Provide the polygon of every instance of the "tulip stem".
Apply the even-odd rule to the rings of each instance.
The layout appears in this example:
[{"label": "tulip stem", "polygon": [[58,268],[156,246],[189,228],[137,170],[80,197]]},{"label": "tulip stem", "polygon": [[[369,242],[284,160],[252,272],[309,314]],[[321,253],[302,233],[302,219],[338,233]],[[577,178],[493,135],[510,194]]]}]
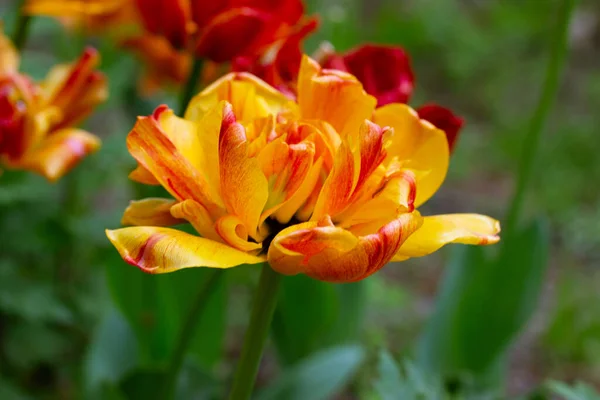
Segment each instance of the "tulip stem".
[{"label": "tulip stem", "polygon": [[200,287],[183,324],[181,328],[176,346],[172,354],[166,375],[163,389],[165,394],[160,398],[167,399],[174,399],[177,384],[177,380],[187,351],[190,345],[200,318],[212,293],[224,275],[224,271],[220,269],[208,269],[209,276]]},{"label": "tulip stem", "polygon": [[529,131],[524,141],[514,194],[507,216],[504,230],[509,234],[515,229],[521,214],[525,197],[525,192],[531,180],[540,139],[543,128],[556,97],[561,79],[561,72],[565,63],[568,49],[568,30],[569,24],[576,0],[563,0],[556,14],[558,19],[554,33],[549,42],[551,46],[550,55],[546,71],[544,85],[535,110],[531,118]]},{"label": "tulip stem", "polygon": [[229,397],[230,400],[246,400],[250,398],[258,371],[263,351],[266,341],[276,305],[282,276],[276,272],[266,263],[262,268],[258,286],[256,289],[249,325],[247,329],[240,358],[238,362],[237,369]]},{"label": "tulip stem", "polygon": [[26,0],[23,0],[19,5],[17,9],[17,19],[15,28],[12,40],[15,47],[18,51],[21,51],[25,44],[29,31],[30,24],[32,17],[23,13],[22,9],[24,6]]},{"label": "tulip stem", "polygon": [[188,104],[194,95],[200,80],[201,73],[203,68],[204,60],[200,58],[195,58],[192,67],[188,76],[187,81],[181,93],[178,110],[180,116],[183,116],[188,105]]}]

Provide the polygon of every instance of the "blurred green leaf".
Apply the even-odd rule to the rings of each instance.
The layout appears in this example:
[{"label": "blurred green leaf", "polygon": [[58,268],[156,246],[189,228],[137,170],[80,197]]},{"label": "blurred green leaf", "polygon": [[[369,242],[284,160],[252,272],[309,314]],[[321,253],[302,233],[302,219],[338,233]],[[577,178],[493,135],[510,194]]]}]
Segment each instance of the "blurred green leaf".
[{"label": "blurred green leaf", "polygon": [[547,224],[537,221],[527,228],[518,232],[512,237],[505,237],[501,252],[496,261],[486,261],[483,250],[477,247],[460,248],[453,255],[447,268],[434,313],[419,344],[419,362],[429,370],[438,373],[457,373],[464,370],[483,375],[495,367],[509,345],[528,320],[537,303],[546,268],[549,241]]},{"label": "blurred green leaf", "polygon": [[304,275],[297,275],[284,278],[283,284],[272,325],[273,338],[282,361],[288,364],[294,363],[321,348],[356,340],[364,315],[364,299],[365,283],[361,282],[339,285],[333,285],[310,278]]},{"label": "blurred green leaf", "polygon": [[139,369],[128,375],[121,384],[121,389],[128,399],[133,400],[139,399],[152,400],[161,400],[164,385],[165,371],[161,369]]},{"label": "blurred green leaf", "polygon": [[571,386],[570,386],[565,383],[551,380],[545,385],[551,393],[560,396],[565,400],[600,400],[600,395],[593,387],[582,382],[578,382]]},{"label": "blurred green leaf", "polygon": [[[171,274],[159,275],[146,274],[124,263],[115,251],[110,264],[106,269],[108,282],[115,301],[131,325],[140,345],[140,354],[143,365],[162,364],[169,358],[179,334],[180,329],[198,289],[207,277],[206,271],[201,268],[192,268]],[[211,366],[220,358],[225,334],[226,285],[223,279],[213,291],[201,319],[198,323],[190,351],[204,366]]]},{"label": "blurred green leaf", "polygon": [[137,345],[135,337],[128,324],[116,309],[111,309],[97,329],[91,342],[84,364],[86,389],[90,394],[105,387],[104,385],[108,383],[116,383],[138,363],[137,349]]},{"label": "blurred green leaf", "polygon": [[26,395],[20,390],[15,386],[5,380],[0,378],[0,399],[5,400],[28,400],[32,399],[31,397]]},{"label": "blurred green leaf", "polygon": [[406,360],[403,364],[402,373],[393,357],[386,350],[380,352],[378,370],[379,378],[375,383],[375,387],[382,400],[411,399],[432,400],[436,400],[444,398],[444,391],[440,381],[425,376],[423,372],[416,367],[411,361]]},{"label": "blurred green leaf", "polygon": [[332,328],[336,314],[339,308],[339,301],[336,290],[333,285],[310,278],[304,275],[283,277],[282,287],[273,320],[272,326],[273,338],[280,356],[285,363],[293,363],[317,350],[322,343],[324,337]]},{"label": "blurred green leaf", "polygon": [[256,396],[256,400],[277,400],[281,399],[292,400],[320,400],[328,399],[341,391],[352,378],[364,360],[365,353],[362,347],[355,345],[350,345],[327,349],[312,355],[282,373],[283,374]]}]

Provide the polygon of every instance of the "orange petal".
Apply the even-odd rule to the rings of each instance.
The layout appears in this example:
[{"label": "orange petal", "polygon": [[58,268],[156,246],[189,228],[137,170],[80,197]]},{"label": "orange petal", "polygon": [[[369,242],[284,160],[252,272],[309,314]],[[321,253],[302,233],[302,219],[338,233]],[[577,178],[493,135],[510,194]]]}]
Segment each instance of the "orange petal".
[{"label": "orange petal", "polygon": [[377,168],[385,158],[386,154],[383,147],[386,130],[369,121],[365,120],[356,134],[350,134],[338,149],[332,171],[326,181],[317,202],[312,219],[319,219],[326,215],[330,215],[334,220],[338,221],[337,215],[358,200],[366,183]]},{"label": "orange petal", "polygon": [[407,240],[404,243],[394,258],[394,261],[404,260],[411,257],[419,257],[427,255],[436,251],[445,245],[451,243],[457,243],[477,245],[488,245],[497,243],[500,239],[498,235],[500,231],[500,225],[498,221],[489,217],[477,214],[450,214],[446,215],[439,215],[424,217],[422,226]]},{"label": "orange petal", "polygon": [[405,104],[389,104],[376,110],[373,117],[375,122],[381,126],[391,126],[394,130],[387,148],[389,162],[396,160],[402,163],[402,168],[408,168],[423,172],[417,175],[417,196],[415,202],[415,207],[419,207],[436,192],[445,179],[449,163],[449,148],[445,133],[426,121],[420,119],[415,111]]},{"label": "orange petal", "polygon": [[170,212],[173,217],[182,219],[188,221],[202,237],[217,241],[221,241],[221,240],[214,227],[214,222],[208,211],[200,203],[189,199],[178,203],[171,208]]},{"label": "orange petal", "polygon": [[199,170],[193,166],[189,160],[182,155],[166,135],[155,118],[151,117],[139,117],[137,122],[127,138],[127,144],[129,151],[136,160],[157,179],[166,190],[177,199],[181,201],[188,199],[195,200],[207,209],[211,215],[220,216],[223,210],[217,203],[221,200],[212,196],[208,189],[208,185],[205,178]]},{"label": "orange petal", "polygon": [[340,135],[344,137],[362,124],[364,120],[370,118],[376,106],[376,99],[365,92],[360,82],[352,75],[336,70],[322,70],[315,61],[304,55],[300,69],[298,83],[298,102],[302,118],[324,120],[332,125]]},{"label": "orange petal", "polygon": [[159,198],[147,198],[141,200],[131,201],[124,213],[121,222],[123,225],[146,226],[168,226],[180,224],[185,222],[184,220],[171,216],[171,207],[178,203],[175,200]]},{"label": "orange petal", "polygon": [[188,234],[174,229],[158,227],[130,227],[116,230],[106,230],[107,236],[126,262],[139,268],[143,271],[149,273],[164,273],[173,272],[184,268],[195,267],[228,268],[243,264],[256,264],[264,261],[264,257],[254,256],[218,242]]},{"label": "orange petal", "polygon": [[225,242],[231,246],[245,252],[253,251],[261,249],[262,245],[258,243],[248,241],[248,232],[242,221],[237,217],[233,215],[229,215],[222,217],[216,222],[215,227],[216,231]]},{"label": "orange petal", "polygon": [[269,196],[268,189],[268,183],[260,167],[258,159],[248,157],[248,144],[243,126],[236,121],[230,106],[223,112],[223,118],[219,143],[221,193],[228,212],[240,218],[251,237],[256,238],[259,219]]},{"label": "orange petal", "polygon": [[148,185],[160,185],[160,182],[156,179],[152,173],[142,166],[138,165],[129,175],[128,178],[136,182]]},{"label": "orange petal", "polygon": [[100,146],[100,140],[95,136],[85,131],[77,129],[63,129],[53,133],[36,147],[28,152],[21,161],[23,168],[35,170],[36,171],[51,181],[56,181],[74,167],[86,156],[96,151]]},{"label": "orange petal", "polygon": [[371,234],[363,236],[357,236],[346,230],[332,225],[331,220],[326,217],[318,223],[314,221],[289,227],[281,231],[272,241],[268,254],[268,260],[273,269],[283,274],[290,275],[304,273],[316,279],[331,282],[341,283],[362,280],[380,269],[390,260],[407,237],[419,227],[421,220],[419,214],[403,214],[397,219],[383,226],[377,231]]},{"label": "orange petal", "polygon": [[18,53],[14,47],[12,43],[8,37],[4,35],[0,25],[0,60],[2,60],[0,63],[0,76],[4,75],[8,75],[17,72],[19,67],[19,57]]},{"label": "orange petal", "polygon": [[92,48],[87,48],[76,62],[70,65],[60,65],[50,71],[42,84],[45,99],[48,106],[55,106],[62,111],[64,119],[69,120],[71,124],[79,121],[90,113],[95,105],[105,100],[108,96],[105,77],[94,69],[98,65],[100,58],[98,51]]},{"label": "orange petal", "polygon": [[315,147],[313,143],[309,142],[303,142],[296,144],[288,144],[281,137],[272,141],[265,146],[258,156],[258,160],[262,170],[269,183],[269,197],[261,218],[263,220],[277,210],[280,206],[293,196],[302,185],[312,166],[315,153]]}]

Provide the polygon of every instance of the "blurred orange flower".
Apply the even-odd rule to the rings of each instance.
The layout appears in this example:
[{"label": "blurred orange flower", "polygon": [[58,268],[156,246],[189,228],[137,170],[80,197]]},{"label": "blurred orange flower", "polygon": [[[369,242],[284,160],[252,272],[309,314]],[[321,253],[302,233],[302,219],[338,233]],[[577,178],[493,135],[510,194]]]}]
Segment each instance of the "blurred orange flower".
[{"label": "blurred orange flower", "polygon": [[131,24],[135,19],[135,10],[133,0],[27,0],[24,5],[23,11],[27,14],[32,15],[42,15],[49,16],[61,19],[66,25],[84,29],[93,32],[100,31],[104,31],[118,27],[124,24]]},{"label": "blurred orange flower", "polygon": [[[225,268],[268,261],[273,269],[287,275],[303,273],[320,280],[332,282],[350,282],[363,279],[381,269],[386,263],[426,255],[449,243],[492,244],[498,241],[499,223],[488,217],[475,214],[452,214],[423,217],[416,209],[435,193],[445,178],[449,160],[448,143],[444,133],[419,117],[408,105],[395,103],[376,109],[376,99],[365,92],[360,82],[348,73],[324,69],[308,57],[303,57],[299,73],[297,101],[291,101],[280,92],[248,73],[231,73],[215,82],[192,100],[183,119],[165,106],[158,107],[152,116],[139,118],[127,139],[128,149],[139,165],[129,177],[145,184],[161,185],[172,195],[172,199],[146,199],[132,202],[124,213],[123,223],[135,226],[107,231],[107,235],[125,261],[151,273],[164,273],[190,267]],[[201,237],[166,227],[189,221]]]},{"label": "blurred orange flower", "polygon": [[100,142],[97,137],[85,131],[73,127],[88,115],[94,107],[107,98],[106,80],[103,75],[94,69],[99,61],[99,55],[94,49],[87,49],[75,64],[55,66],[49,73],[44,81],[39,84],[32,82],[30,78],[18,72],[19,57],[9,40],[0,31],[0,122],[0,163],[9,168],[33,170],[53,181],[57,180],[77,164],[82,158],[98,149]]}]

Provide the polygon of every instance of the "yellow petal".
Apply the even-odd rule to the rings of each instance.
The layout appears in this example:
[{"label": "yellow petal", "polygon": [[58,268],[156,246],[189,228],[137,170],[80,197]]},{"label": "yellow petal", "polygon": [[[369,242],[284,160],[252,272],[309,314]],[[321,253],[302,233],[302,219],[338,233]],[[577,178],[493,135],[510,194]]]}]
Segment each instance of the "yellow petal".
[{"label": "yellow petal", "polygon": [[359,128],[363,121],[370,118],[376,106],[376,99],[365,92],[361,83],[352,75],[336,70],[322,70],[315,61],[304,55],[300,68],[298,82],[298,101],[301,117],[305,119],[312,119],[323,120],[331,124],[343,138],[354,130]]},{"label": "yellow petal", "polygon": [[413,231],[419,227],[421,220],[419,214],[403,214],[403,215],[368,235],[362,236],[357,236],[346,230],[333,226],[328,216],[318,222],[314,221],[291,226],[283,230],[273,239],[268,252],[268,260],[273,269],[283,274],[290,275],[304,273],[316,279],[331,282],[351,282],[361,280],[378,271],[390,260],[404,241]]},{"label": "yellow petal", "polygon": [[447,172],[449,161],[449,148],[445,133],[424,120],[420,120],[416,112],[406,105],[402,104],[390,104],[375,110],[373,121],[381,126],[391,126],[394,130],[387,148],[388,156],[386,160],[390,161],[395,159],[401,162],[403,167],[424,172],[417,175],[417,190],[415,202],[415,207],[419,207],[436,192],[443,182]]},{"label": "yellow petal", "polygon": [[127,138],[127,145],[130,153],[142,166],[152,174],[171,195],[180,201],[188,199],[195,200],[207,209],[209,213],[217,218],[223,214],[223,209],[218,205],[221,201],[210,192],[209,187],[203,174],[196,168],[191,163],[187,158],[183,156],[163,131],[157,120],[153,117],[139,117],[137,122]]},{"label": "yellow petal", "polygon": [[8,75],[17,72],[19,67],[19,56],[17,52],[12,43],[8,37],[4,35],[0,25],[0,76],[4,75]]},{"label": "yellow petal", "polygon": [[240,218],[251,237],[256,238],[260,216],[268,199],[268,183],[256,158],[250,158],[248,154],[248,144],[243,126],[235,121],[235,116],[229,107],[224,113],[219,144],[221,193],[228,212]]},{"label": "yellow petal", "polygon": [[117,249],[124,261],[148,273],[164,273],[173,272],[184,268],[195,267],[228,268],[243,264],[256,264],[264,261],[263,257],[254,256],[221,243],[191,235],[174,229],[158,227],[131,227],[115,230],[106,230],[107,237]]},{"label": "yellow petal", "polygon": [[178,202],[172,199],[154,198],[147,198],[141,200],[131,201],[124,213],[121,222],[123,225],[146,226],[169,226],[184,223],[185,221],[181,219],[172,217],[170,209]]},{"label": "yellow petal", "polygon": [[141,165],[139,165],[129,174],[128,178],[136,182],[148,185],[160,185],[160,182],[156,179],[153,174]]},{"label": "yellow petal", "polygon": [[476,245],[488,245],[497,243],[500,239],[498,235],[500,231],[500,225],[498,221],[487,216],[476,214],[449,214],[447,215],[439,215],[424,217],[422,226],[406,240],[394,258],[394,261],[404,260],[411,257],[419,257],[427,255],[436,251],[445,245],[451,243],[458,243]]},{"label": "yellow petal", "polygon": [[232,104],[234,114],[239,120],[245,123],[259,118],[277,114],[287,106],[291,106],[290,100],[277,90],[250,73],[229,73],[219,79],[205,89],[191,100],[185,114],[186,119],[198,121],[212,108],[219,102],[224,100]]},{"label": "yellow petal", "polygon": [[27,153],[20,163],[24,168],[36,171],[51,181],[56,181],[74,167],[86,156],[96,151],[100,146],[100,140],[95,136],[85,131],[77,129],[63,129],[55,132],[33,149],[27,152]]},{"label": "yellow petal", "polygon": [[190,223],[202,237],[217,241],[222,241],[220,237],[217,233],[214,227],[214,222],[207,209],[197,202],[189,199],[178,203],[172,207],[170,211],[173,217],[183,219]]}]

